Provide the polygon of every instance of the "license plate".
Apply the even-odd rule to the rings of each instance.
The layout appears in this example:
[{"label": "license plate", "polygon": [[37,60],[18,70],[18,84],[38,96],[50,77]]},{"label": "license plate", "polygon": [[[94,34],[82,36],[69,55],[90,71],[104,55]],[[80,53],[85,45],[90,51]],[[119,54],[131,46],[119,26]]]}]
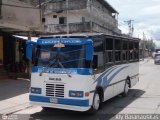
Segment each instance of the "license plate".
[{"label": "license plate", "polygon": [[58,103],[58,99],[56,98],[50,98],[50,102],[56,104]]}]

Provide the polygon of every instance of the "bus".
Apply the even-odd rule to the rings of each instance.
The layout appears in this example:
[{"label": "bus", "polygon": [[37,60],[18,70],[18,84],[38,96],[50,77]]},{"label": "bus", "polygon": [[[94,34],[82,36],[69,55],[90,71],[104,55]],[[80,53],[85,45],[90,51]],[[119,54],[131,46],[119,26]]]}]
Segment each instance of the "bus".
[{"label": "bus", "polygon": [[33,64],[31,75],[31,82],[29,98],[31,105],[38,105],[44,108],[52,108],[65,109],[75,111],[82,111],[80,112],[88,111],[91,113],[95,113],[103,106],[103,102],[120,94],[126,96],[128,92],[129,88],[133,87],[139,80],[139,39],[136,38],[119,36],[102,34],[98,33],[94,33],[90,34],[77,34],[41,36],[36,42],[27,41],[26,46],[26,53],[27,59],[32,60]]}]

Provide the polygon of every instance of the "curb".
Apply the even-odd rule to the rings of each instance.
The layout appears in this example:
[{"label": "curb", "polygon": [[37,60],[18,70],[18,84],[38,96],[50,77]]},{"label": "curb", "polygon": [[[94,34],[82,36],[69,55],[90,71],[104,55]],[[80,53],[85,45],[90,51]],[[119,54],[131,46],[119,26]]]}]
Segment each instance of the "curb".
[{"label": "curb", "polygon": [[31,106],[28,102],[23,104],[18,105],[8,108],[1,110],[0,111],[1,114],[7,115],[12,114],[19,111],[24,110],[24,109],[32,107],[32,104]]}]

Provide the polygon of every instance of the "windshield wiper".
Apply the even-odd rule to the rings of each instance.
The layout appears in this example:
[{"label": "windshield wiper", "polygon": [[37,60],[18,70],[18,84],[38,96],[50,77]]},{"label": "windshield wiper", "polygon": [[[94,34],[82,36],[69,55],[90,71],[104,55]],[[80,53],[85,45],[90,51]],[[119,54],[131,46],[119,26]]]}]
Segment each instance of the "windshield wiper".
[{"label": "windshield wiper", "polygon": [[72,77],[71,74],[69,74],[65,67],[63,65],[59,60],[59,58],[57,62],[58,62],[58,63],[61,67],[62,68],[67,72],[65,73],[69,76],[67,77]]},{"label": "windshield wiper", "polygon": [[[59,61],[59,57],[58,57],[59,55],[56,55],[56,57],[52,61],[51,63],[48,64],[40,73],[39,75],[42,76],[42,73],[44,73],[45,70],[46,70],[48,67],[52,66],[54,64],[57,62],[60,65],[61,68],[63,68],[66,71],[66,74],[68,75],[68,77],[73,77],[71,76],[66,69],[66,68],[62,65],[62,63]],[[52,62],[54,62],[52,63]]]},{"label": "windshield wiper", "polygon": [[[47,68],[53,65],[54,63],[56,63],[58,57],[58,54],[53,58],[49,59],[52,60],[44,69],[43,68],[39,75],[42,76],[42,73],[44,73],[46,71]],[[52,59],[53,59],[53,60]]]}]

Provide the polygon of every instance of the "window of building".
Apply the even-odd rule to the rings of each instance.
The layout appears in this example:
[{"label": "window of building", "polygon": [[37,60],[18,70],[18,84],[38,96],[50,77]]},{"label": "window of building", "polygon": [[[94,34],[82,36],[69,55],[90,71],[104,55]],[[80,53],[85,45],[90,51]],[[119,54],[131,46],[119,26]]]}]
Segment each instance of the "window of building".
[{"label": "window of building", "polygon": [[67,22],[67,18],[65,17],[59,17],[59,24],[66,24]]},{"label": "window of building", "polygon": [[106,50],[113,50],[113,38],[107,38],[106,41]]},{"label": "window of building", "polygon": [[107,50],[106,53],[106,63],[114,62],[113,61],[113,51],[111,50]]},{"label": "window of building", "polygon": [[42,18],[42,23],[45,23],[46,19],[45,21],[45,18]]},{"label": "window of building", "polygon": [[135,42],[134,45],[134,59],[137,60],[139,59],[139,50],[138,52],[139,47],[139,43],[137,42]]},{"label": "window of building", "polygon": [[119,39],[115,39],[115,50],[121,50],[121,44],[122,46],[121,41],[123,40]]},{"label": "window of building", "polygon": [[122,45],[123,43],[122,47],[123,45],[122,49],[123,47],[122,52],[122,58],[123,62],[126,62],[127,60],[128,47],[128,41],[127,40],[123,40]]},{"label": "window of building", "polygon": [[129,60],[132,61],[133,61],[134,57],[134,48],[133,44],[134,46],[133,42],[129,42]]},{"label": "window of building", "polygon": [[116,51],[115,52],[115,60],[116,62],[121,61],[121,52],[122,51],[118,50]]},{"label": "window of building", "polygon": [[121,61],[121,57],[122,47],[122,40],[120,39],[115,39],[115,60],[116,62],[120,62]]},{"label": "window of building", "polygon": [[57,15],[53,15],[53,18],[57,18]]},{"label": "window of building", "polygon": [[101,38],[94,38],[94,51],[97,52],[103,52],[104,48],[103,39]]},{"label": "window of building", "polygon": [[123,61],[127,61],[127,50],[123,50],[122,53],[122,59]]}]

